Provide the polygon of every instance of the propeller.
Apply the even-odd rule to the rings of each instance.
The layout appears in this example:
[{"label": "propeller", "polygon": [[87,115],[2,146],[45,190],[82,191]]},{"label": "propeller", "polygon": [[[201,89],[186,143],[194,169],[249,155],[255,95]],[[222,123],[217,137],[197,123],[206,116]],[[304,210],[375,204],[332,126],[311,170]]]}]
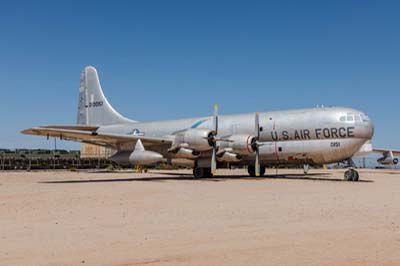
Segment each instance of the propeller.
[{"label": "propeller", "polygon": [[260,134],[259,117],[259,112],[256,112],[255,115],[255,127],[256,143],[256,147],[255,152],[256,150],[255,165],[255,173],[257,177],[260,176],[260,171],[259,154],[259,146],[258,142],[260,138]]},{"label": "propeller", "polygon": [[[216,137],[218,133],[218,105],[216,104],[214,105],[213,124],[213,135],[209,137],[213,144],[211,162],[211,172],[214,176],[216,174],[217,166],[216,154],[217,152],[217,141],[229,141],[231,140],[220,139]],[[255,114],[255,138],[254,149],[256,153],[255,162],[255,172],[256,176],[260,176],[259,150],[259,147],[263,144],[259,143],[260,135],[259,114],[257,111]]]},{"label": "propeller", "polygon": [[[211,163],[211,171],[212,175],[216,174],[217,165],[216,154],[217,150],[216,139],[215,137],[213,144],[212,154]],[[214,138],[218,133],[218,106],[216,103],[214,106],[213,123]]]}]

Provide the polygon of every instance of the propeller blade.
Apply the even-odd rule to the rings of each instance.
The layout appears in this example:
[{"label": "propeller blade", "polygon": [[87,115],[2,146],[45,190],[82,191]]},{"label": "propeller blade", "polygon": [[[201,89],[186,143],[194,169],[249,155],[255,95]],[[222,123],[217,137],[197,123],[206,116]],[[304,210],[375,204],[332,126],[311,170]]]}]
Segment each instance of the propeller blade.
[{"label": "propeller blade", "polygon": [[255,125],[256,143],[257,143],[256,148],[255,166],[255,173],[257,177],[260,176],[260,171],[259,154],[259,144],[260,134],[259,117],[259,112],[256,112],[255,115]]},{"label": "propeller blade", "polygon": [[215,135],[217,135],[218,129],[218,106],[216,103],[214,106],[213,126],[213,130],[215,131]]},{"label": "propeller blade", "polygon": [[216,103],[214,106],[213,122],[214,138],[214,143],[212,151],[211,166],[211,174],[214,175],[216,174],[217,166],[216,151],[217,153],[217,145],[216,141],[217,141],[218,127],[218,106]]},{"label": "propeller blade", "polygon": [[259,156],[259,151],[257,148],[256,152],[255,167],[255,173],[258,178],[260,175],[260,171]]},{"label": "propeller blade", "polygon": [[256,112],[255,115],[255,133],[257,137],[257,141],[259,140],[260,136],[259,118],[259,112]]},{"label": "propeller blade", "polygon": [[214,174],[215,176],[217,167],[216,154],[216,147],[213,147],[212,153],[211,164],[211,172],[213,176]]}]

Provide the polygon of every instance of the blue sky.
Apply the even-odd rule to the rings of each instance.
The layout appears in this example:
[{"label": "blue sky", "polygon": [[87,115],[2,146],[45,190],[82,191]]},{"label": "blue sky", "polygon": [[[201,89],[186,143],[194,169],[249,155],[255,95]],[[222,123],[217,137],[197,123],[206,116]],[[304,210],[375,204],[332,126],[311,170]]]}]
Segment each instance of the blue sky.
[{"label": "blue sky", "polygon": [[[20,135],[19,130],[38,125],[75,123],[80,72],[85,65],[93,65],[98,69],[105,94],[116,109],[126,116],[142,121],[207,115],[211,114],[214,102],[220,104],[220,113],[235,113],[309,107],[323,104],[355,107],[367,112],[375,122],[376,130],[374,142],[375,146],[400,148],[400,120],[398,116],[400,100],[400,1],[70,1],[10,1],[2,4],[0,11],[0,109],[1,115],[0,148],[33,147],[51,148],[53,144],[43,138]],[[58,147],[77,148],[76,144],[61,142]]]}]

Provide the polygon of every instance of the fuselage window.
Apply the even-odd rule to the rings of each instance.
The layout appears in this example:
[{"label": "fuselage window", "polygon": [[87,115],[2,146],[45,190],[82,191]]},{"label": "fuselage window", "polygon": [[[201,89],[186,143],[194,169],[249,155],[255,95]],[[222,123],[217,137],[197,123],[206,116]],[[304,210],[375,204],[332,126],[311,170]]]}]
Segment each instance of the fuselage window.
[{"label": "fuselage window", "polygon": [[355,115],[355,120],[356,122],[360,122],[361,120],[361,119],[359,115]]},{"label": "fuselage window", "polygon": [[341,116],[340,119],[341,122],[345,122],[346,120],[346,116]]}]

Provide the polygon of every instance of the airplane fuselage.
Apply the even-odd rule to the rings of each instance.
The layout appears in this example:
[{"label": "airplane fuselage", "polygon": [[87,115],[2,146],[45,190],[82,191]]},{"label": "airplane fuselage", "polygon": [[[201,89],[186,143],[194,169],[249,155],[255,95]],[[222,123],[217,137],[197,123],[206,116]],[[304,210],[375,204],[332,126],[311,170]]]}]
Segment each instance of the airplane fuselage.
[{"label": "airplane fuselage", "polygon": [[[261,164],[265,165],[286,164],[323,164],[340,161],[351,158],[362,146],[372,138],[375,129],[371,121],[363,112],[350,108],[334,107],[267,112],[260,113],[260,141],[262,145],[260,149]],[[98,129],[98,133],[110,133],[154,137],[173,138],[176,132],[191,128],[208,129],[212,128],[212,117],[194,118],[149,122],[139,122],[102,126]],[[226,115],[219,116],[219,124],[218,137],[247,134],[254,137],[254,113],[248,114]],[[196,161],[201,165],[208,167],[210,153],[203,152],[201,157]],[[175,157],[167,152],[168,147],[156,146],[153,150],[162,153],[167,159]],[[247,154],[238,164],[250,164],[254,163],[254,154]],[[133,150],[133,146],[120,147],[127,154]]]}]

